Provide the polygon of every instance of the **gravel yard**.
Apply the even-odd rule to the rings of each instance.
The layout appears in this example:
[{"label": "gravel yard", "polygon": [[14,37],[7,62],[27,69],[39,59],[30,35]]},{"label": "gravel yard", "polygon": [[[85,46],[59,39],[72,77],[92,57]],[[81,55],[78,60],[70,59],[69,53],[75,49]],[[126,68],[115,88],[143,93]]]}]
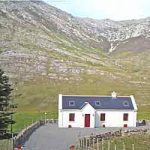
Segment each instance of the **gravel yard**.
[{"label": "gravel yard", "polygon": [[24,146],[23,150],[68,150],[70,145],[75,144],[78,142],[78,138],[84,136],[94,134],[104,133],[110,131],[115,131],[119,129],[117,128],[79,128],[57,128],[59,127],[55,124],[49,124],[42,126],[35,131],[30,137],[28,141],[24,144]]}]

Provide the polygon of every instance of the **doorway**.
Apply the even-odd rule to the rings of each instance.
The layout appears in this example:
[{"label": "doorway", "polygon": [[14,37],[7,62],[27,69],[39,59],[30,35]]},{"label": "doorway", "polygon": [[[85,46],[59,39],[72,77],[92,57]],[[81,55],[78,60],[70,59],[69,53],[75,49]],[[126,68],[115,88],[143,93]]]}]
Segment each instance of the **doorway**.
[{"label": "doorway", "polygon": [[85,127],[90,127],[90,114],[85,114]]}]

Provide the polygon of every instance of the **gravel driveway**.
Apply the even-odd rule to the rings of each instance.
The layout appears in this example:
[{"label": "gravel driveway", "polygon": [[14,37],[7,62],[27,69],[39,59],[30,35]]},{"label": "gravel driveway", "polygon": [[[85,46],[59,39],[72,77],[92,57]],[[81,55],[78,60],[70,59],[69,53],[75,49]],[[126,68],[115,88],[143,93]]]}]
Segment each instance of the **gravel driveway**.
[{"label": "gravel driveway", "polygon": [[78,137],[86,136],[86,135],[103,133],[110,131],[115,131],[119,128],[92,128],[94,129],[86,128],[57,128],[59,127],[55,124],[49,124],[42,126],[35,131],[30,137],[28,141],[24,144],[24,146],[23,150],[69,150],[69,146],[78,142]]}]

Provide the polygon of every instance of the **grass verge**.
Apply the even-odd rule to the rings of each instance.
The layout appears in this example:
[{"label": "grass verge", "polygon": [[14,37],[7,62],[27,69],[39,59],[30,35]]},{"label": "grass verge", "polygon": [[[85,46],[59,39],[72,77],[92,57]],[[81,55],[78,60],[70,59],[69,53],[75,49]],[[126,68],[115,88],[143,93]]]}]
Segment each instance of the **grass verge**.
[{"label": "grass verge", "polygon": [[16,114],[15,112],[14,119],[16,122],[13,126],[13,132],[15,132],[15,133],[20,131],[24,128],[25,128],[34,122],[39,120],[42,119],[46,119],[44,118],[48,119],[52,118],[56,119],[57,118],[57,114],[55,113],[50,112],[46,112],[47,113],[45,116],[45,112],[18,112]]}]

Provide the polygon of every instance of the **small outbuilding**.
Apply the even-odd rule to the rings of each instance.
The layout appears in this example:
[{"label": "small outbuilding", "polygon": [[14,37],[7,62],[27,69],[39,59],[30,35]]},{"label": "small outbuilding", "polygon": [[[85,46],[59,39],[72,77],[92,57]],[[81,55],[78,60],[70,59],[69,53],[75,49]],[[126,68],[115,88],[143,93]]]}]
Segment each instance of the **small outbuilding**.
[{"label": "small outbuilding", "polygon": [[76,127],[83,128],[87,127],[91,128],[108,127],[136,127],[137,113],[137,106],[135,101],[134,96],[118,96],[114,91],[111,96],[90,96],[70,95],[65,95],[59,94],[58,111],[58,126],[66,128],[71,127]]}]

